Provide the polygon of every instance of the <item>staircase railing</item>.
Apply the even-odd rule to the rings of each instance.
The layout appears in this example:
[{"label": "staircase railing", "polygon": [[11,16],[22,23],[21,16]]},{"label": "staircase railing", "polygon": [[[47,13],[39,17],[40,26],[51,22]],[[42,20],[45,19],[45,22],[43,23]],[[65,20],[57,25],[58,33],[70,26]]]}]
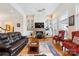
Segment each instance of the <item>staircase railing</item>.
[{"label": "staircase railing", "polygon": [[1,27],[0,28],[0,29],[6,32],[7,30]]}]

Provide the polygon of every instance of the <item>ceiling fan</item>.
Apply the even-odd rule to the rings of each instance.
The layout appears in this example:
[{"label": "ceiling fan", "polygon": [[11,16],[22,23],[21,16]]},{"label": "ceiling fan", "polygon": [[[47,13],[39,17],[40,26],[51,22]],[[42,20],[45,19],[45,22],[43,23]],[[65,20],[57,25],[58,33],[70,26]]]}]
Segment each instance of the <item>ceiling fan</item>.
[{"label": "ceiling fan", "polygon": [[39,9],[36,11],[41,12],[42,12],[46,10],[44,7],[43,9]]}]

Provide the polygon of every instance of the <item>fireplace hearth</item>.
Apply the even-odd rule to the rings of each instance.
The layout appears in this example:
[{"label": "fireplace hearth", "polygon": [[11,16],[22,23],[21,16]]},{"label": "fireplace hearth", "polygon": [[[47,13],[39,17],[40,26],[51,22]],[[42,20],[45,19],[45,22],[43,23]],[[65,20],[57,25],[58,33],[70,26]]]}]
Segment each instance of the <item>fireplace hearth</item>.
[{"label": "fireplace hearth", "polygon": [[43,31],[36,31],[36,38],[43,38],[44,36],[43,35]]}]

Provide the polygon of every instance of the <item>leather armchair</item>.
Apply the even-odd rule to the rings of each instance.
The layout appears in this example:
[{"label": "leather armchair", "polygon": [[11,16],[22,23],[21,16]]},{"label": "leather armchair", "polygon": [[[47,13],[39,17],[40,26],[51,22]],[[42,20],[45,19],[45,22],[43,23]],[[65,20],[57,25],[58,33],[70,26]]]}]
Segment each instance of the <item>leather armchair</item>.
[{"label": "leather armchair", "polygon": [[54,36],[53,35],[54,44],[56,42],[57,44],[57,40],[59,42],[63,40],[64,38],[65,31],[64,30],[60,30],[62,31],[59,31],[59,34]]},{"label": "leather armchair", "polygon": [[65,39],[62,43],[64,48],[70,50],[68,51],[72,52],[72,54],[74,54],[79,53],[79,40],[78,42],[79,36],[79,31],[75,31],[73,32],[72,33],[72,40],[68,41],[69,40],[66,41]]}]

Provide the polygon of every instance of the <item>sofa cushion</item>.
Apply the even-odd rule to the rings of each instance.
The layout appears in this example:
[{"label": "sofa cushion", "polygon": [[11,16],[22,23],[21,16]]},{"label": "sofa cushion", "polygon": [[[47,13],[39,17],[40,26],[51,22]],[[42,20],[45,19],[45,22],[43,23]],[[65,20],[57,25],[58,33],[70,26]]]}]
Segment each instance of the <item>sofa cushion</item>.
[{"label": "sofa cushion", "polygon": [[72,47],[70,51],[74,53],[79,53],[79,46],[78,46],[74,48],[73,49]]},{"label": "sofa cushion", "polygon": [[16,40],[20,40],[21,38],[21,33],[17,32],[16,33]]},{"label": "sofa cushion", "polygon": [[3,44],[7,45],[11,44],[11,41],[9,37],[6,33],[1,33],[0,36],[0,40],[1,40]]},{"label": "sofa cushion", "polygon": [[75,36],[74,35],[73,42],[74,43],[76,44],[79,45],[79,37]]},{"label": "sofa cushion", "polygon": [[10,47],[10,52],[12,52],[18,48],[23,44],[24,44],[26,40],[24,39],[22,40],[20,40],[16,42],[13,44],[12,45],[11,49]]},{"label": "sofa cushion", "polygon": [[71,41],[65,41],[61,43],[63,44],[63,46],[69,49],[76,47],[77,45]]},{"label": "sofa cushion", "polygon": [[15,33],[8,33],[8,34],[10,38],[12,43],[13,43],[17,40],[16,39],[15,35],[16,37]]},{"label": "sofa cushion", "polygon": [[19,32],[14,32],[12,33],[8,33],[8,34],[10,38],[12,43],[16,42],[16,41],[21,39],[21,34],[20,36]]}]

